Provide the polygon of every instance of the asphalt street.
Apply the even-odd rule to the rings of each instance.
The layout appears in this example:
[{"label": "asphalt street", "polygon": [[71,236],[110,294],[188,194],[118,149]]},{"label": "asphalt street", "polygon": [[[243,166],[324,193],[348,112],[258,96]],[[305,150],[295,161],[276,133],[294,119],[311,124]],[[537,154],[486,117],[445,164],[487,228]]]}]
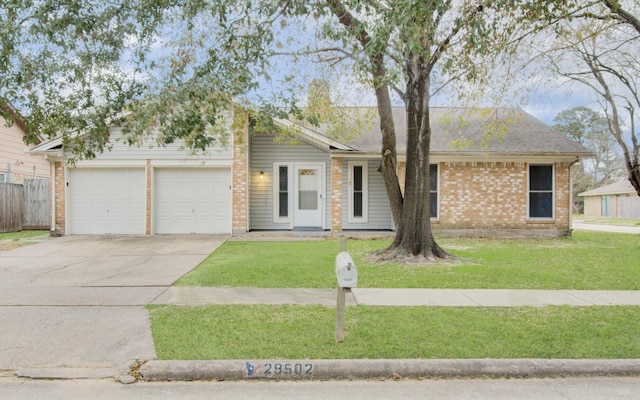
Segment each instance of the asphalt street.
[{"label": "asphalt street", "polygon": [[383,380],[348,381],[232,382],[141,382],[131,385],[125,385],[106,380],[52,381],[18,380],[14,378],[0,378],[0,398],[15,400],[114,400],[178,399],[183,400],[232,400],[241,399],[264,400],[313,400],[320,399],[343,400],[399,399],[480,400],[622,400],[637,399],[640,392],[640,378],[590,378],[482,380]]}]

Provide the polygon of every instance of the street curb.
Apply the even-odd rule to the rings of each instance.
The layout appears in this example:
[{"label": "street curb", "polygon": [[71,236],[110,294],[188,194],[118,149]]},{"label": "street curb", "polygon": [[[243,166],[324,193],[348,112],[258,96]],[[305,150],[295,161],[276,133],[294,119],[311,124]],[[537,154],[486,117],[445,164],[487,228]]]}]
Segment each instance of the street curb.
[{"label": "street curb", "polygon": [[640,360],[635,359],[623,360],[525,359],[438,359],[432,360],[410,359],[379,359],[377,360],[221,360],[199,361],[167,361],[153,360],[142,365],[139,371],[141,379],[146,381],[249,380],[319,380],[356,379],[449,378],[545,378],[599,376],[640,376]]},{"label": "street curb", "polygon": [[21,378],[47,380],[98,379],[113,378],[127,373],[129,371],[118,368],[93,368],[89,367],[85,368],[69,367],[49,367],[47,368],[21,368],[15,371],[15,376]]}]

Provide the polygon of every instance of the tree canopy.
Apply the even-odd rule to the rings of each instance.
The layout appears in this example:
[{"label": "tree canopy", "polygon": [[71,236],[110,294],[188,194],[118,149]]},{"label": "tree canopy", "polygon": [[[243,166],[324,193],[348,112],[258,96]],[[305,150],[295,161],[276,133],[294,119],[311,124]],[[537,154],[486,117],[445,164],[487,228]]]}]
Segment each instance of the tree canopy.
[{"label": "tree canopy", "polygon": [[[329,68],[342,66],[370,89],[375,98],[382,135],[381,168],[397,231],[389,256],[433,258],[449,257],[435,242],[430,229],[429,178],[431,124],[429,110],[432,98],[451,88],[458,96],[476,92],[492,79],[503,55],[513,54],[517,38],[582,13],[592,19],[591,10],[574,1],[476,0],[386,0],[365,2],[358,0],[115,0],[108,2],[93,0],[6,0],[0,12],[0,112],[11,122],[11,115],[2,111],[11,106],[22,117],[31,132],[50,137],[62,134],[66,145],[80,157],[92,157],[110,144],[106,134],[109,124],[121,124],[127,142],[135,145],[152,132],[159,145],[181,140],[190,148],[202,150],[226,138],[220,123],[232,103],[257,90],[276,73],[281,89],[264,101],[258,101],[259,112],[272,116],[306,118],[318,124],[320,115],[304,114],[295,87],[296,75],[280,71],[276,62],[282,57],[313,60]],[[391,109],[393,95],[405,104],[407,123],[406,171],[404,192],[399,186],[395,126]],[[618,18],[629,17],[608,1],[604,1]],[[502,82],[510,82],[509,68],[500,68]],[[317,103],[327,102],[320,96]]]},{"label": "tree canopy", "polygon": [[574,204],[582,203],[582,199],[576,196],[582,192],[621,180],[625,175],[624,161],[618,144],[610,132],[608,118],[600,113],[584,106],[561,111],[554,119],[554,128],[593,151],[594,158],[580,160],[579,164],[573,167],[572,173]]}]

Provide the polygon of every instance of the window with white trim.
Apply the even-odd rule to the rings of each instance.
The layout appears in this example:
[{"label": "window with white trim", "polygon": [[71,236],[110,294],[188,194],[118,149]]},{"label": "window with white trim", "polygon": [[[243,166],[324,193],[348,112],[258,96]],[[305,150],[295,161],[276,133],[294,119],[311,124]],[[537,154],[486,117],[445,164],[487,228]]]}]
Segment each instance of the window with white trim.
[{"label": "window with white trim", "polygon": [[348,164],[348,179],[349,201],[349,222],[368,222],[368,161],[350,161]]},{"label": "window with white trim", "polygon": [[554,206],[554,170],[553,165],[529,165],[529,218],[534,219],[552,219]]},{"label": "window with white trim", "polygon": [[274,169],[273,174],[274,178],[273,182],[274,204],[274,223],[290,222],[290,206],[292,202],[291,183],[292,185],[291,177],[292,169],[289,164],[274,164]]},{"label": "window with white trim", "polygon": [[5,175],[4,173],[0,173],[0,183],[6,182],[5,181]]},{"label": "window with white trim", "polygon": [[438,164],[431,164],[429,168],[429,177],[430,205],[430,218],[437,219],[438,217],[438,212],[439,208],[438,199],[439,188],[438,181]]}]

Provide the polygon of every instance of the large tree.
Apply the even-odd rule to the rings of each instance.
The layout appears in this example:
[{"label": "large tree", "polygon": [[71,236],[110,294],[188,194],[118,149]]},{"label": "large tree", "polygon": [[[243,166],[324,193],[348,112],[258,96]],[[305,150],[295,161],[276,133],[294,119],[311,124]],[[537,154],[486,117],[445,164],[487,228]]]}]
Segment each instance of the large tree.
[{"label": "large tree", "polygon": [[[218,123],[232,102],[258,87],[280,55],[316,55],[319,61],[347,63],[357,77],[374,91],[382,135],[381,167],[398,235],[386,254],[391,258],[445,258],[449,256],[433,239],[429,216],[429,176],[431,125],[429,110],[432,97],[452,83],[482,83],[511,33],[511,21],[523,13],[537,13],[540,8],[553,11],[554,7],[507,0],[386,0],[365,2],[358,0],[180,0],[6,0],[0,12],[2,30],[0,56],[0,105],[12,105],[33,132],[53,136],[61,132],[78,156],[92,157],[110,144],[105,133],[109,124],[122,124],[129,143],[137,143],[152,131],[159,144],[182,140],[193,149],[203,149],[226,138]],[[405,103],[407,124],[406,173],[404,192],[400,187],[396,173],[398,164],[395,125],[391,110],[394,93]],[[260,110],[275,115],[301,114],[294,97],[284,93],[275,104],[272,97]],[[303,26],[315,26],[311,31],[300,31]],[[313,39],[305,45],[305,35]]]}]

